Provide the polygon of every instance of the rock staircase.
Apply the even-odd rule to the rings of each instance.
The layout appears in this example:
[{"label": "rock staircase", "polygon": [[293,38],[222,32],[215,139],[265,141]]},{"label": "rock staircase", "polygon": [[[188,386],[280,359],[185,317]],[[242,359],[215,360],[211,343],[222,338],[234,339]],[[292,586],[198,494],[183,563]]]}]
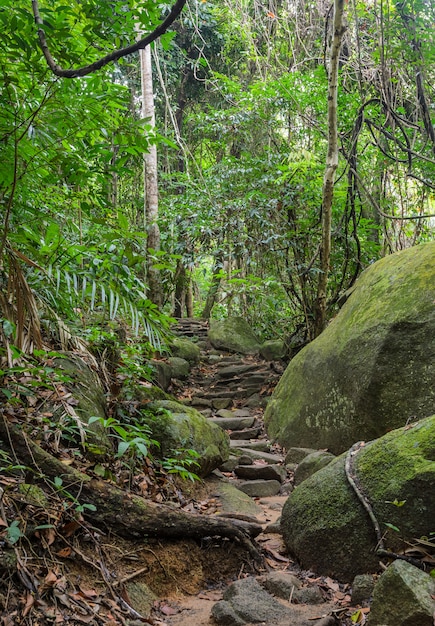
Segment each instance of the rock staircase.
[{"label": "rock staircase", "polygon": [[247,356],[215,350],[208,341],[207,333],[208,325],[203,320],[181,319],[173,329],[177,335],[195,341],[202,351],[199,364],[191,368],[189,379],[171,391],[184,403],[196,409],[213,422],[228,432],[230,438],[231,452],[230,459],[220,467],[220,475],[249,496],[257,498],[288,494],[292,487],[291,481],[292,475],[284,468],[284,458],[280,449],[269,441],[265,432],[263,421],[264,408],[284,369],[283,363],[266,361],[258,356]]}]

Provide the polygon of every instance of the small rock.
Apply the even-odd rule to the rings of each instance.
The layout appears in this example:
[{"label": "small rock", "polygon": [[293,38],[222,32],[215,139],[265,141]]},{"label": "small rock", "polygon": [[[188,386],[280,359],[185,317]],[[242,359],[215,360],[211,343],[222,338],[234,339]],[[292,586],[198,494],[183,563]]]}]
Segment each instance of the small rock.
[{"label": "small rock", "polygon": [[239,463],[239,458],[235,456],[230,456],[228,460],[222,464],[219,468],[221,472],[233,472],[236,466],[237,467]]},{"label": "small rock", "polygon": [[316,449],[296,447],[292,447],[287,450],[287,453],[285,459],[285,464],[293,463],[297,464],[301,462],[305,457],[312,453],[317,452]]},{"label": "small rock", "polygon": [[291,483],[289,482],[282,485],[280,492],[282,495],[286,495],[291,494],[294,489],[294,485]]},{"label": "small rock", "polygon": [[136,611],[145,617],[149,618],[153,604],[157,597],[145,583],[131,581],[126,583],[125,587],[132,606]]},{"label": "small rock", "polygon": [[395,560],[380,577],[374,589],[373,598],[370,614],[370,626],[433,626],[433,621],[435,604],[432,597],[435,592],[435,581],[427,574],[410,564],[402,560]]},{"label": "small rock", "polygon": [[[214,605],[212,609],[212,615],[218,624],[224,626],[237,626],[247,623],[252,623],[257,624],[263,622],[266,624],[275,624],[286,619],[290,624],[293,615],[292,610],[281,605],[253,578],[246,578],[234,582],[224,593],[223,600]],[[221,621],[223,614],[226,621]],[[228,604],[232,607],[232,611],[229,609]]]},{"label": "small rock", "polygon": [[322,450],[318,450],[307,455],[299,464],[295,471],[295,485],[298,485],[315,473],[327,465],[336,458],[333,454]]},{"label": "small rock", "polygon": [[274,511],[278,511],[282,510],[283,506],[284,505],[280,502],[274,502],[269,505],[269,508]]},{"label": "small rock", "polygon": [[212,410],[207,408],[208,409],[202,409],[200,412],[203,416],[207,418],[211,417],[212,413]]},{"label": "small rock", "polygon": [[317,585],[314,585],[309,587],[303,587],[299,589],[295,590],[292,600],[300,604],[322,604],[324,601],[324,599],[320,589]]},{"label": "small rock", "polygon": [[253,459],[249,456],[245,454],[243,454],[239,457],[238,458],[238,464],[241,465],[252,465],[253,463]]},{"label": "small rock", "polygon": [[230,406],[232,405],[232,398],[227,397],[224,397],[220,398],[216,398],[212,400],[212,406],[216,409],[226,409]]},{"label": "small rock", "polygon": [[276,480],[252,480],[248,481],[244,481],[235,485],[238,489],[251,497],[265,497],[277,495],[280,491],[281,483]]},{"label": "small rock", "polygon": [[281,340],[267,340],[261,345],[260,349],[260,353],[263,358],[268,361],[280,360],[285,357],[286,350],[284,342]]},{"label": "small rock", "polygon": [[211,364],[215,364],[221,361],[221,356],[222,355],[213,353],[208,355],[208,362]]},{"label": "small rock", "polygon": [[246,623],[244,619],[237,614],[234,608],[231,603],[224,600],[221,600],[214,605],[211,612],[214,619],[221,626],[242,626]]},{"label": "small rock", "polygon": [[262,582],[264,586],[269,592],[278,597],[287,600],[294,596],[294,592],[302,587],[302,583],[298,577],[292,573],[280,572],[272,572],[265,575]]},{"label": "small rock", "polygon": [[351,598],[352,604],[357,605],[369,600],[373,593],[374,585],[374,581],[372,575],[368,574],[362,574],[355,577],[352,583],[352,589]]},{"label": "small rock", "polygon": [[270,524],[265,527],[263,531],[264,534],[281,534],[281,529],[279,521]]},{"label": "small rock", "polygon": [[183,358],[175,357],[168,358],[168,362],[171,368],[171,373],[172,377],[176,379],[183,380],[187,378],[189,374],[190,368],[189,362]]}]

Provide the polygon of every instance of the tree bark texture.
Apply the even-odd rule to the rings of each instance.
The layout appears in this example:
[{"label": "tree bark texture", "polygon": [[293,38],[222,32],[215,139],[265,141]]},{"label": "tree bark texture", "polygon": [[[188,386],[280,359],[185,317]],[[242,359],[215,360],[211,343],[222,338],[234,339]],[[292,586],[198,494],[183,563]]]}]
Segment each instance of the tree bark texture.
[{"label": "tree bark texture", "polygon": [[[149,290],[148,298],[159,307],[162,303],[162,292],[160,272],[153,268],[153,258],[149,251],[160,251],[160,232],[158,224],[158,186],[157,163],[157,148],[155,143],[151,143],[144,155],[144,207],[147,236],[147,279]],[[141,117],[147,121],[152,133],[155,128],[155,114],[151,57],[151,50],[149,46],[139,51],[140,57],[142,102]]]},{"label": "tree bark texture", "polygon": [[316,337],[322,332],[325,326],[326,315],[327,288],[330,263],[331,241],[332,207],[334,190],[335,176],[338,165],[337,99],[338,93],[339,60],[345,26],[343,26],[344,6],[344,0],[334,0],[334,9],[333,36],[331,47],[328,82],[328,145],[323,185],[322,210],[322,233],[320,251],[320,271],[318,283],[314,330]]}]

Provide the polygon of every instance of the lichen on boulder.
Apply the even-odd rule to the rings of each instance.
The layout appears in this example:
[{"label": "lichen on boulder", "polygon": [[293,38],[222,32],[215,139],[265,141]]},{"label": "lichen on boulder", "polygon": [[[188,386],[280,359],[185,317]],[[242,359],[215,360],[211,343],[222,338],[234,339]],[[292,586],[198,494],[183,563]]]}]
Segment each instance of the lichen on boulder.
[{"label": "lichen on boulder", "polygon": [[[345,471],[345,453],[297,486],[284,505],[281,524],[284,539],[288,547],[305,568],[311,568],[322,574],[334,576],[349,583],[355,575],[377,571],[380,562],[376,552],[377,538],[371,521],[348,481]],[[431,534],[435,515],[435,415],[391,432],[361,448],[354,458],[353,469],[363,492],[368,499],[382,531],[387,531],[386,547],[394,552],[403,548],[403,542]],[[393,527],[399,528],[400,533],[388,529]]]},{"label": "lichen on boulder", "polygon": [[290,363],[274,392],[265,412],[265,423],[269,435],[286,447],[305,447],[326,448],[337,455],[360,439],[370,440],[404,424],[411,418],[421,419],[434,412],[435,398],[435,241],[399,252],[382,259],[367,269],[358,280],[352,294],[337,316],[321,335],[298,353]]},{"label": "lichen on boulder", "polygon": [[243,318],[235,316],[220,320],[212,320],[208,333],[209,340],[214,348],[226,351],[248,355],[249,354],[258,354],[260,349],[260,343],[248,323]]}]

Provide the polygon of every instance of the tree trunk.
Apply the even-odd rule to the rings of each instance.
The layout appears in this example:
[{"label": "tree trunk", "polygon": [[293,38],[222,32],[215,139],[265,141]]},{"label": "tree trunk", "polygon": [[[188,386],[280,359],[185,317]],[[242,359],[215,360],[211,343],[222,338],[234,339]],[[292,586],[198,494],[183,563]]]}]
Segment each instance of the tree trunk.
[{"label": "tree trunk", "polygon": [[201,314],[201,318],[206,320],[210,319],[212,309],[214,305],[220,285],[222,278],[221,273],[223,266],[223,255],[221,252],[216,258],[213,269],[213,275],[211,284],[206,298],[206,302],[203,310]]},{"label": "tree trunk", "polygon": [[[146,226],[147,236],[147,279],[149,290],[148,298],[157,306],[161,306],[163,298],[160,271],[153,268],[153,251],[160,252],[160,233],[158,223],[158,188],[157,165],[157,146],[152,142],[144,156],[144,221]],[[139,51],[141,75],[142,105],[141,116],[146,119],[153,133],[155,126],[155,116],[151,56],[151,48],[149,46]]]},{"label": "tree trunk", "polygon": [[11,449],[13,457],[21,463],[34,469],[43,481],[57,477],[62,479],[61,491],[77,499],[80,504],[93,504],[96,508],[95,512],[86,509],[84,515],[94,524],[98,524],[125,537],[137,539],[152,536],[159,538],[202,538],[208,536],[219,536],[239,541],[255,560],[261,561],[262,557],[251,538],[257,536],[262,530],[260,525],[248,523],[239,523],[242,521],[198,515],[182,511],[167,505],[153,502],[123,490],[112,483],[88,476],[71,467],[64,464],[41,448],[16,426],[7,422],[4,417],[0,415],[0,439],[4,445]]},{"label": "tree trunk", "polygon": [[329,68],[328,87],[328,146],[323,185],[322,212],[322,235],[320,249],[320,268],[315,309],[314,334],[318,336],[324,329],[326,321],[326,309],[327,287],[330,264],[331,238],[332,207],[336,169],[338,165],[337,103],[338,87],[339,59],[343,36],[345,29],[343,25],[344,5],[344,0],[334,0],[334,12],[333,35]]}]

